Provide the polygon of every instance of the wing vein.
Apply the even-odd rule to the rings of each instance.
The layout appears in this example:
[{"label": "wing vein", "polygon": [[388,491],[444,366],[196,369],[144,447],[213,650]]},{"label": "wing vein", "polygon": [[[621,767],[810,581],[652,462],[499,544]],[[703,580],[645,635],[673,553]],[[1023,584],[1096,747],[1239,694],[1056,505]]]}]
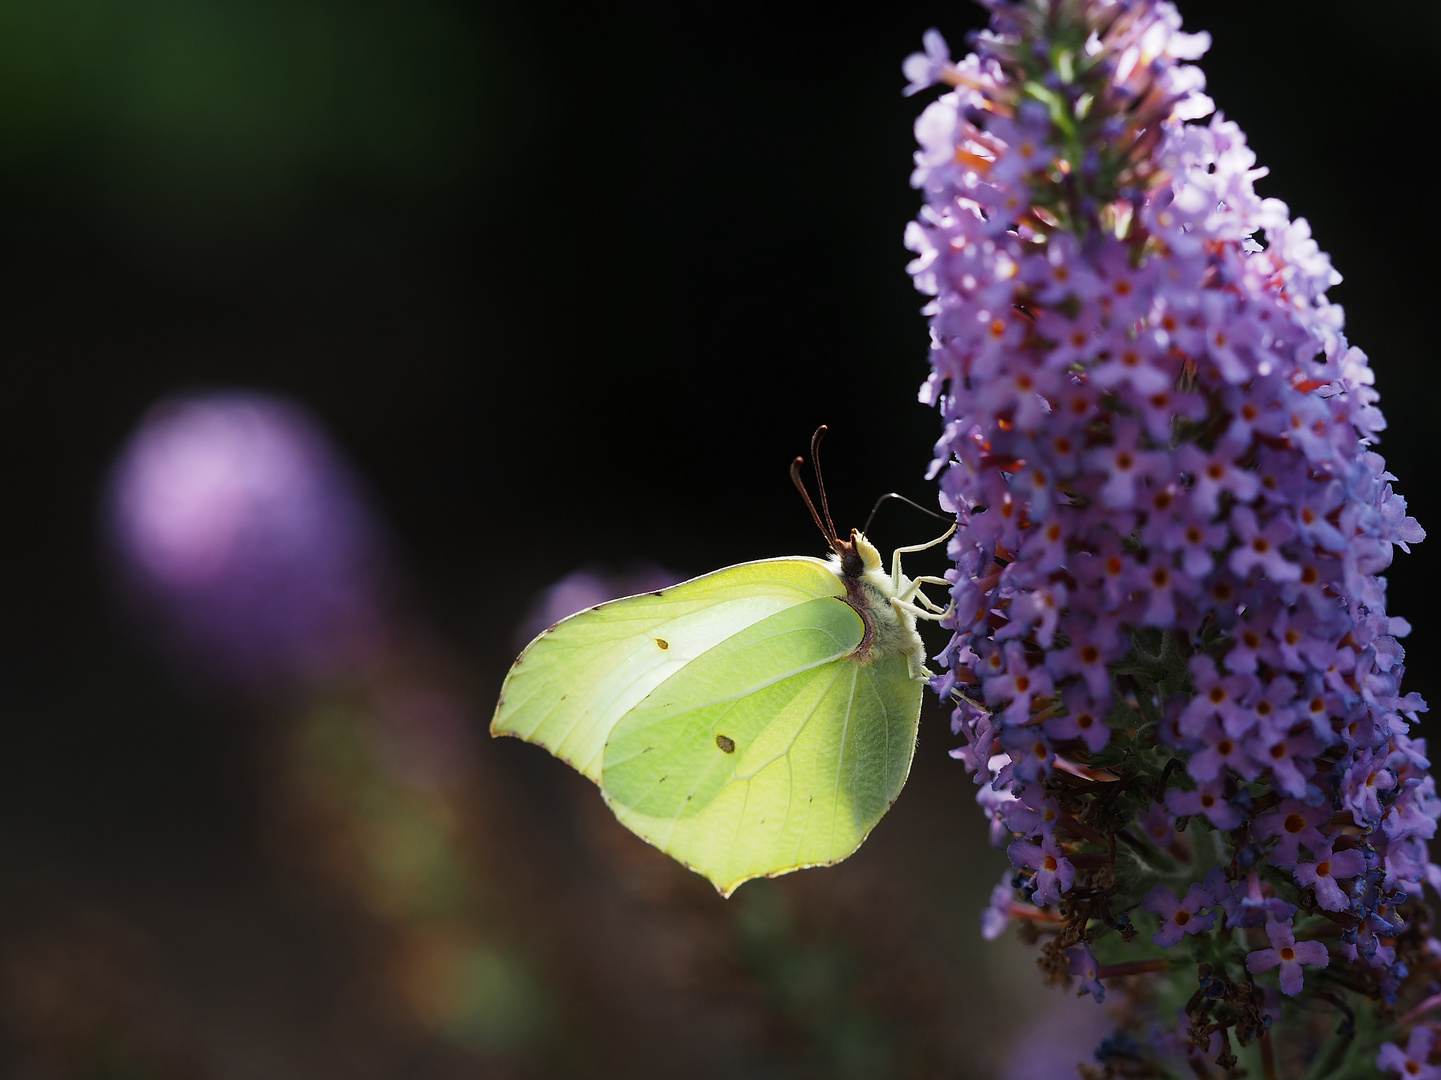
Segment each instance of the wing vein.
[{"label": "wing vein", "polygon": [[[789,757],[795,745],[827,698],[835,684],[841,678],[845,667],[838,667],[834,677],[798,726],[784,749],[773,756],[753,772],[751,776],[757,775],[781,757]],[[822,665],[815,665],[809,668],[802,669],[794,674],[801,674]]]},{"label": "wing vein", "polygon": [[853,672],[851,692],[847,704],[845,720],[841,733],[840,748],[837,758],[836,777],[832,802],[831,831],[830,844],[835,845],[836,824],[839,814],[839,793],[844,768],[856,698],[856,684],[859,677],[860,667],[856,665]]}]

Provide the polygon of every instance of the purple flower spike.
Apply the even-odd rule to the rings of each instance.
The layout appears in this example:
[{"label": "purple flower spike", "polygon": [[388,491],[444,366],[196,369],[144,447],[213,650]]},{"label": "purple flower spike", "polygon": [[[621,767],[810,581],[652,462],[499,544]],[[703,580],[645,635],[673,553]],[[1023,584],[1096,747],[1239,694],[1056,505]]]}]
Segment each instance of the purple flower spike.
[{"label": "purple flower spike", "polygon": [[1186,935],[1209,931],[1215,923],[1216,913],[1199,914],[1202,908],[1214,905],[1214,901],[1208,891],[1198,882],[1190,886],[1183,900],[1178,900],[1173,892],[1163,885],[1157,885],[1144,897],[1143,908],[1161,918],[1161,930],[1151,938],[1154,944],[1167,948],[1172,947]]},{"label": "purple flower spike", "polygon": [[313,680],[365,663],[381,647],[385,634],[382,608],[390,567],[383,532],[348,465],[307,411],[290,401],[257,393],[233,392],[170,399],[153,407],[122,452],[110,478],[106,509],[110,542],[127,594],[153,619],[176,654],[223,678],[258,685],[281,679]]},{"label": "purple flower spike", "polygon": [[[1300,969],[1332,962],[1322,943],[1293,940],[1299,886],[1307,920],[1327,914],[1338,971],[1324,992],[1364,1030],[1381,1032],[1441,982],[1441,946],[1423,946],[1422,882],[1441,880],[1428,855],[1441,805],[1415,725],[1425,702],[1404,690],[1406,621],[1388,613],[1383,573],[1395,553],[1424,538],[1375,446],[1385,426],[1367,357],[1345,339],[1343,313],[1326,295],[1340,279],[1304,221],[1253,187],[1264,173],[1238,125],[1214,111],[1196,60],[1209,39],[1181,32],[1181,15],[1164,0],[982,0],[991,22],[959,60],[933,30],[905,67],[909,92],[941,87],[917,121],[913,181],[925,204],[904,235],[930,330],[930,375],[919,393],[943,421],[930,471],[958,525],[949,545],[953,634],[932,684],[951,711],[957,758],[976,774],[978,796],[1030,897],[1062,925],[1041,943],[1040,968],[1060,982],[1080,941],[1106,974],[1172,982],[1127,1004],[1126,1031],[1151,1033],[1143,1047],[1097,1052],[1107,1074],[1190,1075],[1208,1052],[1227,1075],[1273,1017],[1273,1063],[1309,1057],[1328,1035]],[[1138,907],[1161,918],[1153,943],[1168,948],[1225,920],[1226,929],[1173,960],[1131,955]],[[1280,970],[1281,989],[1305,1002],[1237,1007],[1240,970]],[[1188,1001],[1177,1017],[1156,1016],[1157,1001]],[[1273,947],[1247,952],[1262,925]],[[1200,969],[1175,982],[1192,953]],[[1335,1080],[1361,1080],[1349,1063]]]},{"label": "purple flower spike", "polygon": [[1245,964],[1248,971],[1256,975],[1280,966],[1280,984],[1282,992],[1293,996],[1301,991],[1303,981],[1301,966],[1306,965],[1324,968],[1329,965],[1329,955],[1323,943],[1312,941],[1296,942],[1291,924],[1272,921],[1266,924],[1266,933],[1273,947],[1247,954]]}]

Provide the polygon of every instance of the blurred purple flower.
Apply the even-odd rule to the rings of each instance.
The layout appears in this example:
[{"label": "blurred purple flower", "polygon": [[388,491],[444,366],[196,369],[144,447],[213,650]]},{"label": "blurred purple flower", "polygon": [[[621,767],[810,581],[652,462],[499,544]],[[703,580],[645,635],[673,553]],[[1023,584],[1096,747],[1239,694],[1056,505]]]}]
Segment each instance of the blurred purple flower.
[{"label": "blurred purple flower", "polygon": [[1412,1031],[1404,1053],[1395,1043],[1388,1042],[1383,1044],[1376,1060],[1376,1068],[1394,1072],[1407,1080],[1441,1080],[1441,1068],[1427,1062],[1437,1034],[1428,1027],[1420,1026]]},{"label": "blurred purple flower", "polygon": [[1079,1065],[1093,1061],[1095,1048],[1101,1036],[1110,1026],[1105,1010],[1088,997],[1047,994],[1037,1002],[1042,1010],[1012,1041],[1004,1069],[1000,1075],[1006,1080],[1077,1080]]},{"label": "blurred purple flower", "polygon": [[681,577],[655,564],[641,563],[624,570],[618,571],[593,566],[577,569],[536,594],[516,631],[516,645],[518,649],[528,644],[538,634],[566,617],[609,600],[665,588],[678,582]]},{"label": "blurred purple flower", "polygon": [[1088,945],[1083,944],[1067,950],[1069,973],[1079,979],[1078,993],[1089,993],[1096,1003],[1104,1001],[1105,988],[1101,980],[1101,968]]},{"label": "blurred purple flower", "polygon": [[388,560],[381,529],[352,470],[312,416],[294,401],[254,392],[219,392],[166,399],[151,409],[123,449],[110,475],[104,507],[106,537],[126,598],[151,622],[178,658],[223,681],[253,686],[326,677],[365,663],[383,645],[382,611]]}]

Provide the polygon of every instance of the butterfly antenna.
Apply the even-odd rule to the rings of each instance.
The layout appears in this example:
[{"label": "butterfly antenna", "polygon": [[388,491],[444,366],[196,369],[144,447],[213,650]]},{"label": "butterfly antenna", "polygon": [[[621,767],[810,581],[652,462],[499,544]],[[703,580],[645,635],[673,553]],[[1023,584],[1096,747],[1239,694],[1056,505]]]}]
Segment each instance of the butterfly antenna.
[{"label": "butterfly antenna", "polygon": [[819,449],[821,441],[828,430],[827,426],[823,424],[818,427],[812,437],[811,444],[811,450],[813,466],[817,474],[817,482],[821,505],[824,515],[828,538],[834,543],[838,538],[829,510],[827,496],[822,476]]},{"label": "butterfly antenna", "polygon": [[872,522],[882,504],[888,500],[896,499],[928,515],[943,521],[951,521],[951,518],[928,508],[898,493],[893,492],[882,495],[878,498],[867,519],[863,532],[869,535]]},{"label": "butterfly antenna", "polygon": [[803,457],[798,456],[793,460],[790,470],[790,474],[794,484],[801,495],[815,522],[829,544],[834,548],[835,540],[833,530],[828,531],[809,494],[801,477],[801,468],[804,461]]}]

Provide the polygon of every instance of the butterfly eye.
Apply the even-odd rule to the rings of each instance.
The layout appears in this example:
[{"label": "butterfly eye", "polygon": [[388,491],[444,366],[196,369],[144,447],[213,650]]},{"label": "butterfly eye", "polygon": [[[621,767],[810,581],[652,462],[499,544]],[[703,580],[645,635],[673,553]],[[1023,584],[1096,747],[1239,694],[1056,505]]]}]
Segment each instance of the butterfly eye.
[{"label": "butterfly eye", "polygon": [[844,574],[849,577],[858,577],[863,573],[865,566],[862,556],[852,551],[844,556],[841,563],[841,567]]}]

